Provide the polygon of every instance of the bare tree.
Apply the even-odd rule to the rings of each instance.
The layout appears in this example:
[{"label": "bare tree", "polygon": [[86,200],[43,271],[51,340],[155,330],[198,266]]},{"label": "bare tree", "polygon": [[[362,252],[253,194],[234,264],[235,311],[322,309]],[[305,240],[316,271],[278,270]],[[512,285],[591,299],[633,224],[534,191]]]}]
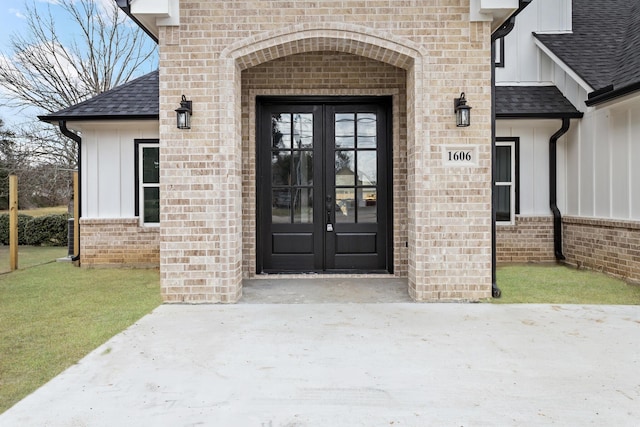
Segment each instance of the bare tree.
[{"label": "bare tree", "polygon": [[[28,5],[25,13],[28,30],[26,34],[14,34],[11,38],[11,55],[0,54],[0,85],[5,92],[3,104],[22,107],[37,107],[43,112],[52,113],[78,103],[128,81],[146,68],[150,70],[155,64],[155,45],[142,30],[132,25],[113,1],[106,3],[104,8],[99,6],[104,3],[93,0],[58,0],[54,7],[60,8],[70,19],[56,22],[49,6],[45,14],[37,10],[34,3]],[[73,26],[75,30],[73,39],[64,41],[60,25]]]},{"label": "bare tree", "polygon": [[[14,145],[5,144],[5,148],[19,152],[21,161],[20,172],[24,195],[31,195],[23,204],[59,203],[59,194],[68,194],[70,174],[64,172],[77,167],[77,147],[74,141],[62,135],[56,127],[38,121],[36,115],[56,112],[97,95],[157,67],[156,47],[154,42],[127,18],[113,0],[57,0],[48,6],[44,14],[33,1],[25,5],[27,29],[24,34],[12,34],[10,41],[10,53],[0,53],[0,105],[21,109],[27,120],[12,129],[10,135]],[[55,20],[52,7],[56,8],[69,19]]]}]

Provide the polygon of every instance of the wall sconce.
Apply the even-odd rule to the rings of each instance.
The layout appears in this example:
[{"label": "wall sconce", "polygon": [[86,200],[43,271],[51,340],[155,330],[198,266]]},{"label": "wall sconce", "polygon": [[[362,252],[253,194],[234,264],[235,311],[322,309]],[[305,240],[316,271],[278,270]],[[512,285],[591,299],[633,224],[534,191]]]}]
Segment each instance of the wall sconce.
[{"label": "wall sconce", "polygon": [[180,107],[174,111],[177,113],[177,129],[190,129],[191,127],[190,122],[190,118],[192,114],[192,100],[186,100],[185,95],[182,95],[182,99],[180,103]]},{"label": "wall sconce", "polygon": [[470,126],[470,113],[471,107],[466,104],[466,99],[465,94],[463,91],[460,95],[460,98],[454,98],[454,110],[456,117],[456,123],[457,127],[466,127]]}]

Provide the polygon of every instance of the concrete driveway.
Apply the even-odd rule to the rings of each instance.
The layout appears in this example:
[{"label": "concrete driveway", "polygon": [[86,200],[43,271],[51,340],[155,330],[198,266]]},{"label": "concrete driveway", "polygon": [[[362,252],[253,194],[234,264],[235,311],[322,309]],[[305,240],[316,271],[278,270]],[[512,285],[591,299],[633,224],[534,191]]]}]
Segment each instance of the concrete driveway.
[{"label": "concrete driveway", "polygon": [[0,426],[261,426],[513,426],[546,425],[573,426],[638,426],[640,422],[640,308],[636,306],[588,306],[379,303],[300,304],[163,305],[0,416]]}]

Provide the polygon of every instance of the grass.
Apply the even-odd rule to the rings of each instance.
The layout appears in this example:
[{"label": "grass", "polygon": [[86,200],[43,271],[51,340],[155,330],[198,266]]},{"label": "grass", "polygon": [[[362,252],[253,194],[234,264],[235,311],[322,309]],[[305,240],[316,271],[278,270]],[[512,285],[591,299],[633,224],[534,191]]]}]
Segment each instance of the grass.
[{"label": "grass", "polygon": [[495,303],[539,303],[562,304],[617,304],[640,305],[640,286],[629,284],[601,273],[582,270],[560,265],[537,265],[511,265],[497,267],[497,284],[502,292],[502,298],[491,300]]},{"label": "grass", "polygon": [[159,275],[157,270],[107,269],[83,269],[74,267],[69,263],[49,263],[0,276],[0,414],[113,336],[125,329],[160,304]]},{"label": "grass", "polygon": [[[18,268],[21,269],[28,268],[46,263],[55,261],[58,258],[66,257],[68,253],[68,247],[46,247],[24,246],[18,246]],[[10,271],[10,261],[9,246],[4,246],[0,245],[0,274],[5,273]]]}]

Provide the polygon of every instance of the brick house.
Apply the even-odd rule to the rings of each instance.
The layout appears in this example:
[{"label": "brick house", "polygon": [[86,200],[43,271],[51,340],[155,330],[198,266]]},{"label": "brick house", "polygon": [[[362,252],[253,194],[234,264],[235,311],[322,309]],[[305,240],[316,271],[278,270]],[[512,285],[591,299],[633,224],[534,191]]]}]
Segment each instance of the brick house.
[{"label": "brick house", "polygon": [[[632,161],[640,158],[637,143],[640,105],[639,74],[627,62],[637,61],[640,43],[628,29],[638,28],[639,7],[617,0],[594,10],[601,14],[598,24],[586,19],[580,3],[603,3],[584,0],[286,1],[117,1],[120,6],[159,44],[160,70],[42,119],[57,124],[81,146],[80,260],[83,266],[127,265],[160,267],[163,298],[168,302],[235,302],[242,296],[242,279],[279,274],[283,276],[336,274],[407,278],[409,294],[417,301],[476,300],[492,296],[496,262],[564,260],[639,281],[640,189]],[[608,48],[608,68],[585,74],[589,67],[605,66],[589,56],[605,54],[605,47],[572,51],[579,41],[590,47],[588,27],[620,18]],[[457,126],[454,105],[463,92],[471,112],[471,126]],[[177,126],[175,110],[191,101],[190,126]],[[607,158],[599,140],[608,140]],[[623,196],[610,190],[622,184]],[[613,13],[624,9],[624,19]]]}]

